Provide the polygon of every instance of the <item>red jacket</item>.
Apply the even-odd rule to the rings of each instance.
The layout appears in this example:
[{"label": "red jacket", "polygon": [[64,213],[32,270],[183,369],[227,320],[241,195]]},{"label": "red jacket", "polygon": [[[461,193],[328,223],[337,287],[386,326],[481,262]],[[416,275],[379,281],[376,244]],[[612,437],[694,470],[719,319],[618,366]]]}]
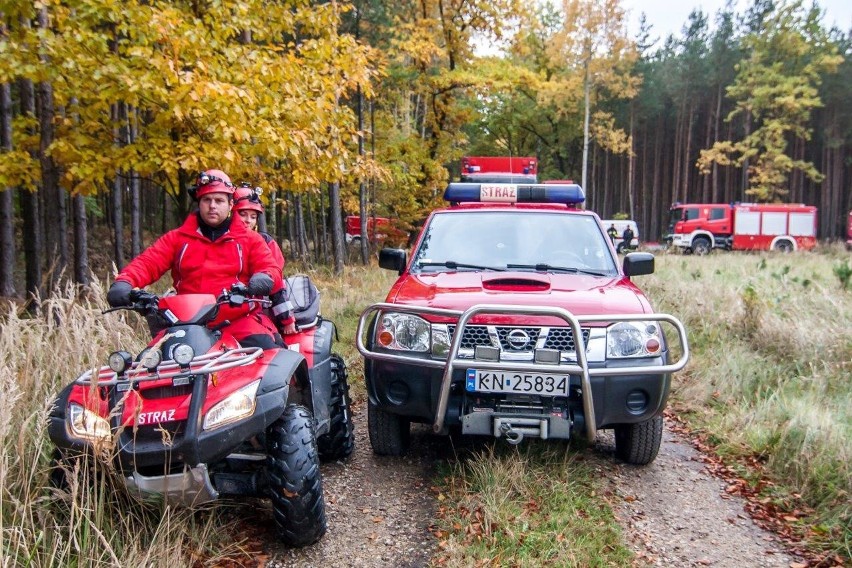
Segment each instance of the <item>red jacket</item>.
[{"label": "red jacket", "polygon": [[260,234],[264,239],[276,263],[281,268],[282,274],[285,264],[285,260],[282,249],[275,239],[274,237],[262,231]]},{"label": "red jacket", "polygon": [[232,222],[228,231],[213,242],[200,233],[196,213],[191,213],[180,227],[166,233],[127,265],[116,278],[141,288],[155,282],[170,269],[175,289],[179,294],[196,293],[218,294],[236,282],[247,284],[253,273],[264,272],[273,278],[272,294],[283,289],[282,272],[263,238],[258,234],[249,230],[243,222]]}]

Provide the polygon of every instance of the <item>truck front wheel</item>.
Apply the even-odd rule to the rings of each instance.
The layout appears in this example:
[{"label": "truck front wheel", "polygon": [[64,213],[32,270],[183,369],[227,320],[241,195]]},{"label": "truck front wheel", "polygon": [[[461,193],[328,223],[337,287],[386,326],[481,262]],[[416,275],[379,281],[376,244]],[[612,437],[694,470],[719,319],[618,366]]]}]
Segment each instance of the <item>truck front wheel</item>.
[{"label": "truck front wheel", "polygon": [[379,455],[398,456],[404,455],[407,451],[410,443],[410,421],[398,415],[384,411],[372,403],[368,401],[368,429],[370,442],[374,452]]},{"label": "truck front wheel", "polygon": [[649,420],[634,424],[624,424],[618,425],[614,428],[615,434],[616,453],[617,457],[630,464],[637,465],[646,465],[650,463],[656,458],[662,441],[663,423],[662,415]]},{"label": "truck front wheel", "polygon": [[712,246],[709,240],[705,237],[698,237],[693,240],[691,248],[693,253],[697,255],[702,256],[710,253]]}]

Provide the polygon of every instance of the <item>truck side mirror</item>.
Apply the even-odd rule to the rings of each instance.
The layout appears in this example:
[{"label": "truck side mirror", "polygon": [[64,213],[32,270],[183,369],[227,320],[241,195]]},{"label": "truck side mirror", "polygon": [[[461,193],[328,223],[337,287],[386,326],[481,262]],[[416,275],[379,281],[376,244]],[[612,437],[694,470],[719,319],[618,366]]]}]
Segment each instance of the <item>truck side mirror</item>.
[{"label": "truck side mirror", "polygon": [[407,254],[405,250],[401,249],[387,248],[382,248],[379,254],[379,266],[384,269],[395,270],[400,274],[402,274],[407,264]]},{"label": "truck side mirror", "polygon": [[645,252],[634,252],[626,255],[623,261],[623,269],[624,273],[627,277],[650,274],[654,273],[655,267],[655,259],[653,254]]}]

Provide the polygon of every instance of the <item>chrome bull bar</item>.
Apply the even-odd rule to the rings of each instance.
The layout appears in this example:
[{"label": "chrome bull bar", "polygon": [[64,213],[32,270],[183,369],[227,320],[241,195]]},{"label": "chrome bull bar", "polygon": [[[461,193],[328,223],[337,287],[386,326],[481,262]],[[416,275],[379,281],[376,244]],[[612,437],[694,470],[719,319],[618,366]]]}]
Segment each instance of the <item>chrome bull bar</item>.
[{"label": "chrome bull bar", "polygon": [[[555,364],[502,361],[497,362],[476,360],[477,368],[485,370],[498,370],[518,372],[543,372],[580,375],[583,410],[585,415],[586,437],[589,442],[594,442],[597,430],[591,385],[591,376],[619,376],[641,374],[664,374],[676,372],[684,368],[688,362],[689,350],[685,328],[679,320],[668,314],[638,314],[576,315],[563,308],[548,306],[518,306],[487,304],[474,305],[464,311],[385,303],[376,303],[362,311],[356,334],[356,347],[365,358],[427,367],[444,369],[433,430],[437,433],[443,431],[453,371],[458,366],[469,366],[472,360],[457,358],[465,328],[470,320],[479,314],[508,315],[551,316],[560,318],[571,327],[574,339],[577,363]],[[606,322],[653,321],[670,323],[677,331],[682,348],[679,359],[671,364],[647,366],[631,366],[590,369],[586,355],[586,343],[581,331],[580,322]],[[446,359],[431,359],[431,353],[426,354],[429,358],[420,358],[390,353],[379,353],[368,349],[363,340],[366,326],[373,313],[378,314],[383,311],[457,318],[457,326]]]}]

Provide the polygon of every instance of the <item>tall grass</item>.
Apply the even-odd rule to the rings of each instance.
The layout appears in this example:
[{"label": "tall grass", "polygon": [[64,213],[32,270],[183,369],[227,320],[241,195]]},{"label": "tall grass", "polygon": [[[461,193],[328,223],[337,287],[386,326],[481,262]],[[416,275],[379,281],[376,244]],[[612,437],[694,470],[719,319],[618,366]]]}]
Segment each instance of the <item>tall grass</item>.
[{"label": "tall grass", "polygon": [[[107,461],[94,463],[98,471],[94,477],[70,475],[69,488],[55,489],[50,484],[52,446],[47,434],[47,417],[56,394],[85,369],[102,365],[111,351],[120,348],[136,353],[146,344],[147,329],[141,317],[128,311],[103,315],[101,311],[106,308],[104,284],[96,280],[87,298],[79,299],[71,286],[43,302],[42,314],[32,317],[19,313],[11,303],[0,309],[0,471],[0,566],[150,566],[217,565],[227,558],[243,555],[233,533],[234,515],[223,505],[197,511],[172,509],[156,503],[142,504],[125,494],[122,483]],[[339,278],[326,271],[309,271],[322,292],[322,313],[339,324],[341,339],[335,346],[352,366],[361,366],[354,347],[355,317],[366,304],[383,299],[393,277],[389,272],[366,268],[352,268]],[[353,385],[364,384],[356,370],[352,379]]]},{"label": "tall grass", "polygon": [[676,403],[687,412],[694,427],[705,431],[723,454],[756,456],[765,463],[767,472],[790,493],[799,494],[815,511],[817,525],[827,533],[826,546],[849,556],[852,539],[852,326],[852,294],[832,271],[838,259],[849,255],[837,246],[823,248],[817,253],[769,254],[715,253],[706,257],[658,255],[656,274],[639,282],[659,309],[680,316],[689,333],[692,358],[686,370],[675,377],[673,390]]}]

